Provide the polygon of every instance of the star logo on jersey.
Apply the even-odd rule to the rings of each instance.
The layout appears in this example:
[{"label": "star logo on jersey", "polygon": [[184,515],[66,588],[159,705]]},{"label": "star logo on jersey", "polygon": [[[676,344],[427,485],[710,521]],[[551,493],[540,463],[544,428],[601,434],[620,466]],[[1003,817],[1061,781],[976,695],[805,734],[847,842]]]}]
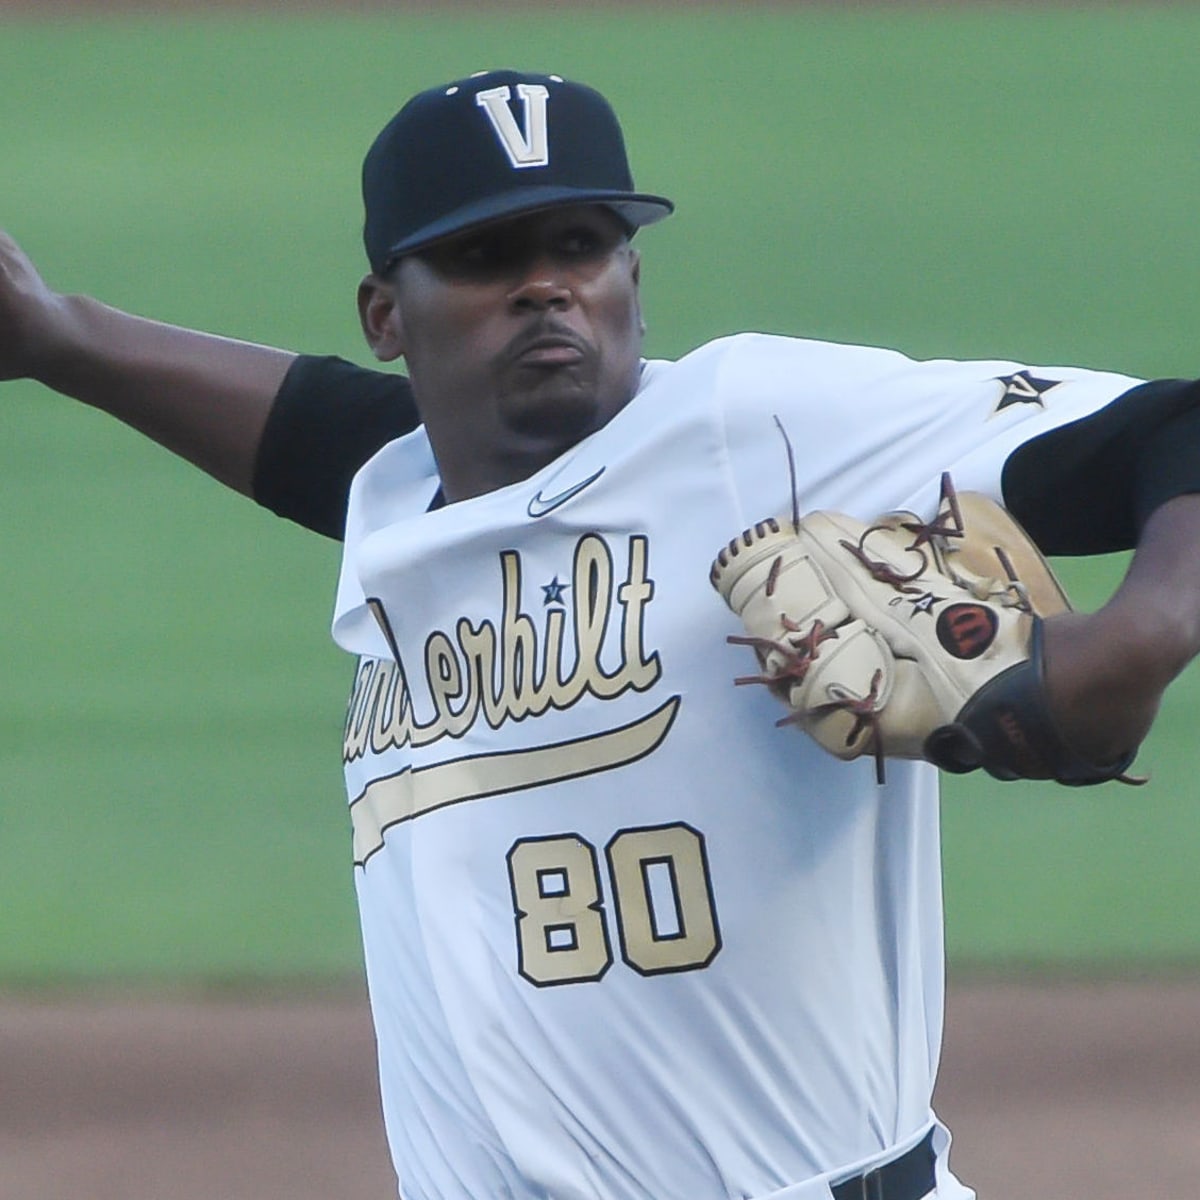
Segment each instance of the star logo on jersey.
[{"label": "star logo on jersey", "polygon": [[543,605],[548,606],[555,604],[564,604],[564,594],[570,585],[560,582],[556,574],[548,585],[542,585],[542,590],[544,594]]},{"label": "star logo on jersey", "polygon": [[998,413],[1010,407],[1020,404],[1032,404],[1044,408],[1045,404],[1041,396],[1064,381],[1040,379],[1033,376],[1025,369],[1008,376],[998,377],[997,381],[1004,385],[1004,390],[994,411]]}]

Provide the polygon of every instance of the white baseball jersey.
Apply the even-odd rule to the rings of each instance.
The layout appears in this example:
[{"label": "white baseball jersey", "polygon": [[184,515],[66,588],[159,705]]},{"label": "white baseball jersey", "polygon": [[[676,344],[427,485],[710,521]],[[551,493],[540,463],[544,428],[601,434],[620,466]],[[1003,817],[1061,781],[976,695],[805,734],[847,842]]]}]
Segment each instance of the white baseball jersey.
[{"label": "white baseball jersey", "polygon": [[[732,685],[755,668],[750,650],[725,643],[741,627],[707,582],[716,550],[754,521],[791,509],[789,473],[778,417],[795,450],[800,509],[843,509],[863,519],[898,506],[931,515],[945,469],[960,489],[998,494],[1005,457],[1027,438],[1095,410],[1138,382],[1125,376],[997,362],[914,362],[895,352],[747,334],[712,343],[674,363],[646,363],[639,394],[605,426],[525,482],[428,512],[439,479],[422,429],[384,447],[360,472],[352,488],[334,637],[360,659],[344,743],[360,908],[387,1130],[405,1200],[712,1200],[829,1195],[826,1183],[898,1154],[936,1124],[930,1104],[942,1027],[943,951],[936,772],[925,764],[890,762],[881,787],[868,759],[843,764],[776,720],[784,712],[765,689]],[[970,1197],[946,1168],[947,1134],[937,1127],[939,1197]]]}]

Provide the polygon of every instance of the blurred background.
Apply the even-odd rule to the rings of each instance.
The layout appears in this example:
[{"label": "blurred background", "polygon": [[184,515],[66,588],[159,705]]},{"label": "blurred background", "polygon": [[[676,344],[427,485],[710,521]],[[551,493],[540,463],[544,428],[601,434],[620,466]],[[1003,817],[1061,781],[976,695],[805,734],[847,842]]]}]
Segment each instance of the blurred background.
[{"label": "blurred background", "polygon": [[[361,272],[357,165],[375,131],[411,92],[445,78],[513,61],[589,81],[615,99],[641,186],[677,198],[677,218],[642,235],[650,354],[673,356],[718,333],[756,329],[895,347],[917,357],[1005,357],[1036,365],[1089,364],[1147,377],[1195,374],[1199,167],[1192,117],[1200,91],[1189,47],[1200,43],[1200,12],[1181,8],[623,7],[550,20],[541,9],[499,6],[468,12],[205,12],[97,14],[87,5],[54,17],[0,16],[0,219],[58,289],[87,292],[135,312],[240,337],[368,362],[352,301]],[[338,745],[350,670],[327,636],[338,547],[265,513],[107,419],[29,384],[5,385],[0,418],[0,507],[6,515],[0,647],[0,981],[27,983],[100,979],[335,977],[359,972]],[[948,942],[955,965],[1190,966],[1200,961],[1195,672],[1181,679],[1140,762],[1152,785],[1083,792],[950,779],[945,806]],[[1105,597],[1122,563],[1058,563],[1083,608]]]},{"label": "blurred background", "polygon": [[[1200,173],[1195,137],[1200,10],[1185,6],[801,5],[437,6],[164,4],[155,13],[99,4],[0,6],[0,219],[59,290],[87,292],[134,312],[244,338],[368,362],[353,304],[361,272],[357,167],[374,133],[413,90],[476,70],[514,64],[589,81],[613,99],[624,123],[639,186],[677,199],[677,217],[640,235],[650,354],[670,357],[722,332],[753,329],[894,347],[917,357],[1001,357],[1036,365],[1093,365],[1146,377],[1195,375]],[[0,649],[0,991],[358,986],[361,970],[338,746],[351,668],[327,638],[338,548],[259,510],[113,422],[31,384],[0,386],[0,509],[4,514]],[[1200,963],[1197,672],[1180,679],[1139,762],[1149,786],[1076,791],[949,779],[944,804],[947,931],[952,981],[1033,975],[1115,979],[1190,975]],[[1124,568],[1122,558],[1057,563],[1081,608],[1101,603]]]}]

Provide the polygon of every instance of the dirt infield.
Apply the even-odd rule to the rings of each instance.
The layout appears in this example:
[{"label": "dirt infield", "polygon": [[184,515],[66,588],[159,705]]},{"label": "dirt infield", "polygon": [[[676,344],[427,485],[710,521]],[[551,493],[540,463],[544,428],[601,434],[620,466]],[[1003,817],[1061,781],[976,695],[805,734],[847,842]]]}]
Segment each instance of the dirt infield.
[{"label": "dirt infield", "polygon": [[[305,1001],[0,1000],[0,1196],[34,1200],[381,1200],[396,1195],[380,1127],[371,1032],[364,998],[356,995]],[[1164,983],[982,984],[952,988],[939,1109],[955,1131],[955,1169],[987,1200],[1126,1199],[1132,1195],[1189,1195],[1200,1172],[1200,981]]]}]

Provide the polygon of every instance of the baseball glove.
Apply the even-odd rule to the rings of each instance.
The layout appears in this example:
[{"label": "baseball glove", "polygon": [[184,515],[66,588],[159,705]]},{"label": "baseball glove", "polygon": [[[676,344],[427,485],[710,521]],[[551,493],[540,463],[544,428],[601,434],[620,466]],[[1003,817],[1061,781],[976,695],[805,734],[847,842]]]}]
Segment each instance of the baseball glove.
[{"label": "baseball glove", "polygon": [[1042,619],[1071,609],[1069,600],[1039,550],[1005,510],[981,494],[956,492],[946,474],[937,516],[928,524],[909,512],[891,513],[866,525],[842,513],[821,511],[760,522],[721,549],[711,569],[711,582],[748,631],[728,641],[755,649],[761,672],[735,680],[738,684],[763,683],[792,710],[778,724],[796,724],[842,760],[872,754],[882,784],[885,758],[925,759],[956,774],[981,768],[1000,779],[1051,779],[1074,786],[1122,778],[1134,755],[1104,766],[1086,761],[1064,744],[1047,709],[1043,683]]}]

